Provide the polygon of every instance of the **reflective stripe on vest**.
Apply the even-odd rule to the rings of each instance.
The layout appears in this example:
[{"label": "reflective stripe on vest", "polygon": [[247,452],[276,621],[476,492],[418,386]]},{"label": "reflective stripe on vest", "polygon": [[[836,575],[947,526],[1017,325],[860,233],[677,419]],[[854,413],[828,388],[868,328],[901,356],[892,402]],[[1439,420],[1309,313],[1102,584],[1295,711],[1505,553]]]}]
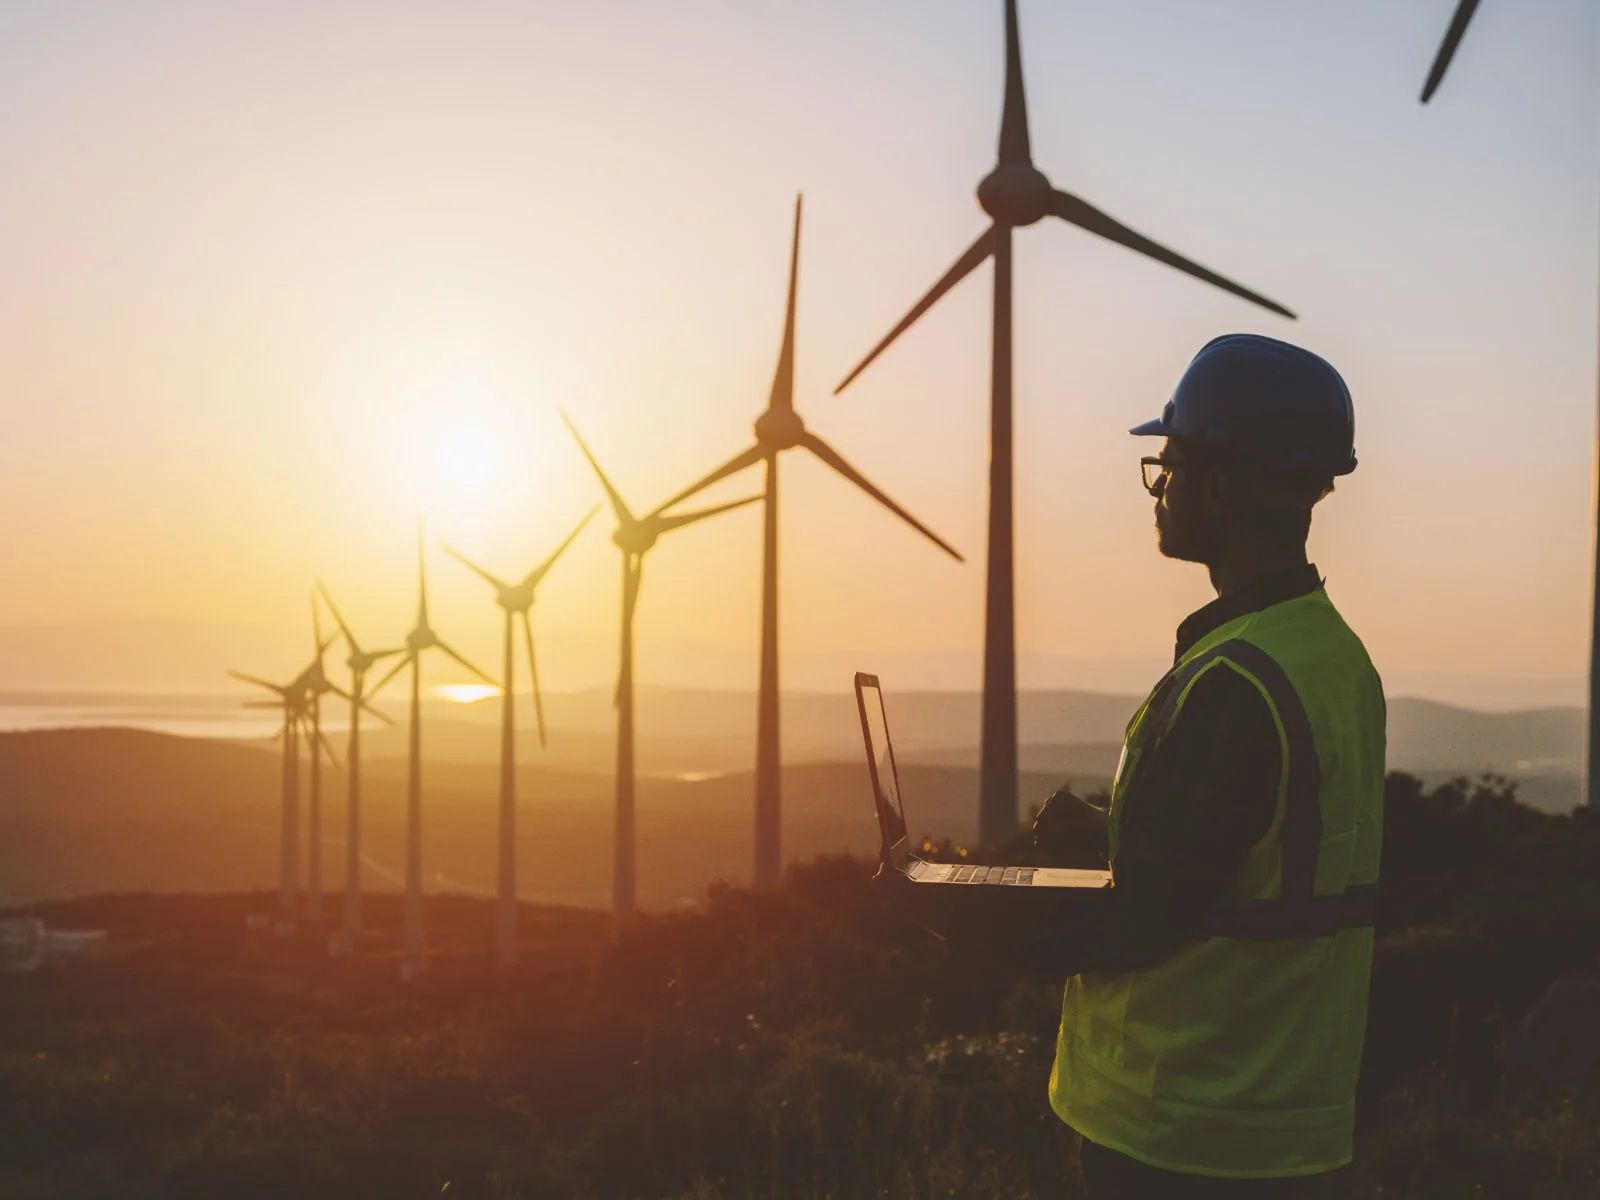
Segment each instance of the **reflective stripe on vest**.
[{"label": "reflective stripe on vest", "polygon": [[1164,680],[1147,718],[1158,732],[1157,744],[1171,726],[1175,710],[1192,679],[1220,658],[1240,664],[1265,688],[1281,722],[1287,745],[1288,767],[1284,817],[1279,836],[1282,881],[1279,898],[1255,901],[1246,907],[1221,910],[1202,923],[1201,934],[1206,937],[1229,937],[1252,941],[1289,940],[1332,935],[1340,929],[1374,925],[1377,884],[1353,884],[1342,893],[1317,897],[1314,892],[1318,852],[1322,836],[1322,820],[1319,802],[1320,772],[1312,727],[1300,697],[1278,663],[1259,647],[1240,638],[1221,643],[1181,665]]}]

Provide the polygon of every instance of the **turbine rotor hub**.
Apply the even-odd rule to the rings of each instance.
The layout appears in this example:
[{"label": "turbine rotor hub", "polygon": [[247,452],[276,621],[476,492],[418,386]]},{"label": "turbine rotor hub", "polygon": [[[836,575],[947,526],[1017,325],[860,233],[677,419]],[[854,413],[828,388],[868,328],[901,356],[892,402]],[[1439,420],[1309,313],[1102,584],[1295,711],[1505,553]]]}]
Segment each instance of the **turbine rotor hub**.
[{"label": "turbine rotor hub", "polygon": [[1048,214],[1052,188],[1046,176],[1030,163],[1012,163],[999,166],[979,183],[977,194],[979,203],[985,212],[998,222],[1017,227],[1034,224]]},{"label": "turbine rotor hub", "polygon": [[619,526],[612,536],[613,543],[626,554],[641,555],[653,547],[659,536],[659,530],[655,528],[653,523],[640,521],[624,526]]},{"label": "turbine rotor hub", "polygon": [[754,424],[755,436],[763,448],[774,451],[789,449],[799,445],[806,432],[804,422],[793,409],[769,408],[758,417]]}]

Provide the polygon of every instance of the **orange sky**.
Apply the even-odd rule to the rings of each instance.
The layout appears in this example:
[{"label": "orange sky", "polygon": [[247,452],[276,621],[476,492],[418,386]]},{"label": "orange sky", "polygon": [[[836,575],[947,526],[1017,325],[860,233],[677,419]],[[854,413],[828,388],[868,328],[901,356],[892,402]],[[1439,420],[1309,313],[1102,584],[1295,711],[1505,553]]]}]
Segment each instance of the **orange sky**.
[{"label": "orange sky", "polygon": [[[991,159],[999,108],[1000,6],[898,1],[880,6],[686,3],[664,13],[609,0],[581,6],[293,4],[248,13],[189,3],[10,8],[0,18],[0,161],[7,162],[0,258],[0,388],[12,427],[0,450],[1,625],[127,615],[293,628],[319,574],[373,642],[399,637],[411,614],[414,521],[504,574],[521,573],[601,496],[556,415],[565,405],[629,500],[644,509],[742,446],[765,397],[779,340],[791,197],[806,190],[798,377],[801,412],[852,462],[969,556],[958,567],[812,460],[785,463],[782,640],[800,683],[827,682],[838,660],[900,663],[911,681],[977,686],[982,630],[989,271],[978,272],[841,399],[830,386],[983,227],[971,190]],[[1066,227],[1021,231],[1017,247],[1018,617],[1025,681],[1136,691],[1169,653],[1172,624],[1209,596],[1202,571],[1158,560],[1128,425],[1157,411],[1193,350],[1219,331],[1249,328],[1309,344],[1342,368],[1356,397],[1361,468],[1318,515],[1312,551],[1393,688],[1484,704],[1578,699],[1586,661],[1596,313],[1596,18],[1593,5],[1553,0],[1540,24],[1484,12],[1445,92],[1425,111],[1414,95],[1450,6],[1353,3],[1330,15],[1243,0],[1204,20],[1172,0],[1061,10],[1024,0],[1022,14],[1035,155],[1059,184],[1304,314],[1293,326]],[[759,513],[754,508],[666,539],[648,561],[638,634],[644,678],[681,678],[698,657],[736,674],[757,643]],[[536,612],[549,688],[595,685],[614,672],[619,581],[603,517],[551,577]],[[492,663],[498,632],[488,590],[441,554],[432,557],[436,626],[471,655]],[[289,661],[216,664],[288,672]]]}]

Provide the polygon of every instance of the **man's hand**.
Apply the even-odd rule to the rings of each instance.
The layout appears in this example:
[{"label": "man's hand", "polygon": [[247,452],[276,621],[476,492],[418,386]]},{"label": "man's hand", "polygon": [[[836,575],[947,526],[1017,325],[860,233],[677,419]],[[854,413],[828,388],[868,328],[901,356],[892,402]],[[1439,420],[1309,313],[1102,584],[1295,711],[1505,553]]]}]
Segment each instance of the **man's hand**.
[{"label": "man's hand", "polygon": [[1051,794],[1033,822],[1033,839],[1035,847],[1049,864],[1065,866],[1104,867],[1107,856],[1107,812],[1064,789]]}]

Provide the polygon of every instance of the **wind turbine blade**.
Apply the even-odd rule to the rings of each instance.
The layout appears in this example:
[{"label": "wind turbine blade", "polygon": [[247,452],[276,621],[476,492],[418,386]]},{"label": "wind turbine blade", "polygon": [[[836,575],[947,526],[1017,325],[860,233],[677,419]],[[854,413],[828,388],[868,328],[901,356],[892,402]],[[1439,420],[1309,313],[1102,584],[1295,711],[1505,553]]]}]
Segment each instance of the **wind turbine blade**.
[{"label": "wind turbine blade", "polygon": [[234,670],[227,670],[227,675],[234,679],[270,690],[281,696],[287,696],[290,689],[283,686],[271,683],[258,677]]},{"label": "wind turbine blade", "polygon": [[1005,92],[999,144],[999,161],[1002,165],[1031,163],[1031,152],[1020,49],[1020,38],[1015,0],[1005,0],[1006,42]]},{"label": "wind turbine blade", "polygon": [[656,517],[666,510],[704,489],[763,460],[766,454],[762,446],[758,443],[731,459],[695,483],[681,491],[666,502],[658,506],[649,516]]},{"label": "wind turbine blade", "polygon": [[325,690],[330,693],[338,697],[347,701],[352,699],[351,695],[336,685],[329,682]]},{"label": "wind turbine blade", "polygon": [[933,287],[882,340],[844,379],[834,390],[835,395],[839,394],[906,330],[958,283],[986,260],[993,252],[995,241],[995,230],[992,225],[952,266]]},{"label": "wind turbine blade", "polygon": [[270,709],[281,712],[284,706],[280,701],[251,701],[242,703],[241,707],[247,709]]},{"label": "wind turbine blade", "polygon": [[468,661],[461,655],[446,643],[441,641],[436,643],[437,647],[463,667],[475,674],[487,684],[491,685],[498,689],[503,689],[504,684],[493,679]]},{"label": "wind turbine blade", "polygon": [[317,587],[335,619],[339,629],[349,648],[353,654],[360,654],[360,648],[353,636],[341,614],[324,585],[318,580]]},{"label": "wind turbine blade", "polygon": [[794,406],[794,367],[796,299],[802,211],[802,197],[797,195],[795,209],[789,280],[784,331],[779,358],[769,398],[769,408],[792,411]]},{"label": "wind turbine blade", "polygon": [[395,664],[396,665],[381,678],[378,683],[366,690],[365,696],[370,699],[407,666],[411,663],[415,656],[414,653],[407,653]]},{"label": "wind turbine blade", "polygon": [[961,554],[891,499],[845,460],[830,446],[815,434],[808,432],[802,438],[801,444],[829,466],[870,495],[928,538],[958,561],[965,561]]},{"label": "wind turbine blade", "polygon": [[316,738],[318,743],[326,754],[328,758],[334,765],[343,767],[343,763],[324,733],[317,729]]},{"label": "wind turbine blade", "polygon": [[522,622],[527,648],[540,744],[542,749],[546,746],[546,730],[532,628],[530,614],[526,609],[522,611]]},{"label": "wind turbine blade", "polygon": [[525,582],[532,586],[537,586],[561,556],[592,519],[598,511],[598,506],[595,506],[584,516],[567,537],[546,560],[531,573]]},{"label": "wind turbine blade", "polygon": [[763,499],[763,494],[759,494],[709,508],[658,518],[660,532],[667,532],[704,519],[754,503]]},{"label": "wind turbine blade", "polygon": [[441,548],[475,573],[499,590],[508,590],[509,586],[485,569],[469,560],[462,554],[449,545],[441,542]]},{"label": "wind turbine blade", "polygon": [[360,705],[360,710],[365,712],[377,718],[384,724],[392,727],[396,723],[390,716],[372,707],[364,698]]},{"label": "wind turbine blade", "polygon": [[621,524],[631,524],[634,518],[620,495],[602,470],[565,411],[561,410],[562,418],[598,477],[610,501],[617,519]]},{"label": "wind turbine blade", "polygon": [[1135,251],[1264,308],[1291,319],[1297,319],[1293,312],[1279,304],[1223,277],[1128,228],[1105,213],[1072,194],[1057,190],[1053,192],[1050,211],[1056,216],[1087,231]]},{"label": "wind turbine blade", "polygon": [[1480,0],[1460,0],[1451,22],[1431,68],[1420,97],[1420,102],[1426,105],[1440,85],[1461,42]]}]

